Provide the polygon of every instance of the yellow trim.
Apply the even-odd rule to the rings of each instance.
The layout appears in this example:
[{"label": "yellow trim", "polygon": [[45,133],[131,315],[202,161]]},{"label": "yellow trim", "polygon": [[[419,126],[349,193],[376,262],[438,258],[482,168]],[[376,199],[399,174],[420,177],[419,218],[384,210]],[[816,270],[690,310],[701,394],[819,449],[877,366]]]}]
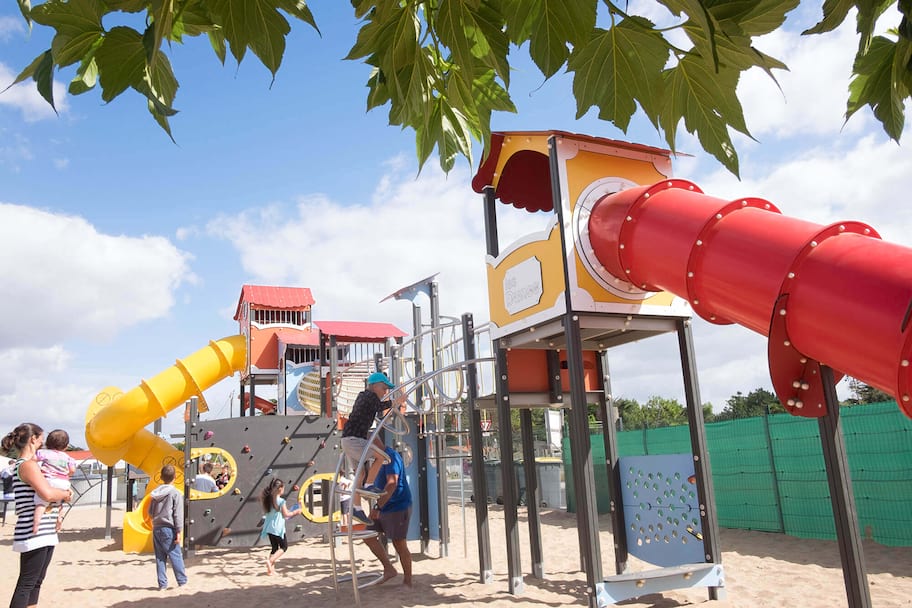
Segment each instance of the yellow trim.
[{"label": "yellow trim", "polygon": [[[307,501],[305,500],[308,488],[316,481],[327,480],[334,484],[334,473],[322,473],[313,475],[303,482],[299,490],[298,495],[298,500],[301,510],[301,515],[310,521],[316,523],[329,523],[329,515],[318,516],[314,514],[306,507]],[[335,522],[341,521],[341,511],[337,510],[332,513],[332,521]],[[325,496],[323,501],[327,501],[329,497]]]},{"label": "yellow trim", "polygon": [[204,447],[202,448],[191,448],[190,455],[191,459],[197,459],[206,454],[210,454],[221,457],[227,462],[233,473],[228,484],[216,492],[203,492],[190,487],[189,500],[208,500],[218,498],[229,493],[233,486],[238,473],[238,469],[236,461],[230,453],[218,447]]}]

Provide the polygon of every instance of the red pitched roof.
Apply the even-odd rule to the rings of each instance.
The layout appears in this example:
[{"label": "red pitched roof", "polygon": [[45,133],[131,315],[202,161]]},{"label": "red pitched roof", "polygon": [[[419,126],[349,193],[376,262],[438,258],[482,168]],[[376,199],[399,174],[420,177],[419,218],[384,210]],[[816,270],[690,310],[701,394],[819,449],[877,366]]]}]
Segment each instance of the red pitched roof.
[{"label": "red pitched roof", "polygon": [[315,302],[310,289],[306,288],[250,285],[243,285],[234,317],[234,321],[239,319],[242,303],[247,302],[261,309],[267,309],[288,310],[292,311],[309,309]]},{"label": "red pitched roof", "polygon": [[277,338],[286,345],[307,346],[319,346],[319,331],[300,330],[283,328],[275,331]]},{"label": "red pitched roof", "polygon": [[613,146],[618,149],[658,156],[668,157],[673,153],[668,150],[645,145],[554,130],[540,131],[491,132],[488,158],[483,159],[472,181],[472,188],[479,193],[483,193],[485,187],[496,185],[495,195],[501,202],[532,212],[553,210],[550,170],[550,162],[548,156],[536,150],[526,149],[515,150],[510,158],[506,160],[499,176],[494,175],[500,160],[503,139],[510,136],[563,137],[585,143]]},{"label": "red pitched roof", "polygon": [[388,338],[405,337],[407,334],[392,324],[388,323],[340,321],[320,321],[313,324],[319,328],[321,332],[329,336],[334,336],[338,339],[354,342],[362,342],[383,341]]}]

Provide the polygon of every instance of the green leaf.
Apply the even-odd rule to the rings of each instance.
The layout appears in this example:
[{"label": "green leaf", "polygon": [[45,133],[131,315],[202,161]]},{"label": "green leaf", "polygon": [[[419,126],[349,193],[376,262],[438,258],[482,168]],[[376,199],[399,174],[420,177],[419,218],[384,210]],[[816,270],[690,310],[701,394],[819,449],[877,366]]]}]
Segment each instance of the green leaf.
[{"label": "green leaf", "polygon": [[[771,69],[787,69],[787,66],[778,60],[762,53],[754,48],[750,37],[741,35],[726,35],[717,37],[716,48],[719,65],[743,71],[755,66],[759,66],[769,73]],[[691,23],[687,23],[682,28],[695,45],[692,52],[702,54],[710,45],[705,36],[705,31]],[[711,61],[709,57],[704,57],[710,65]]]},{"label": "green leaf", "polygon": [[481,59],[483,64],[494,70],[508,88],[509,86],[510,70],[508,58],[509,48],[509,39],[504,30],[504,17],[495,5],[490,0],[484,0],[475,16],[477,28],[472,54]]},{"label": "green leaf", "polygon": [[276,4],[279,9],[283,10],[294,17],[310,25],[322,36],[311,11],[304,0],[276,0]]},{"label": "green leaf", "polygon": [[269,0],[210,0],[209,7],[215,19],[222,27],[232,53],[238,63],[242,62],[248,47],[270,71],[274,77],[281,64],[285,48],[285,36],[291,31],[288,22],[277,10],[274,3]]},{"label": "green leaf", "polygon": [[437,146],[438,150],[440,166],[445,172],[449,172],[453,167],[459,155],[464,156],[471,165],[472,153],[472,142],[470,129],[466,117],[457,110],[446,104],[443,104],[440,112],[441,122],[440,132],[441,136]]},{"label": "green leaf", "polygon": [[63,2],[59,0],[51,0],[35,7],[32,11],[34,22],[54,28],[56,32],[51,45],[55,63],[61,67],[80,61],[104,32],[101,20],[107,9],[102,0],[86,0],[79,2]]},{"label": "green leaf", "polygon": [[775,31],[784,23],[787,14],[799,6],[799,0],[712,0],[706,3],[708,10],[724,32],[742,34],[748,36],[759,36]]},{"label": "green leaf", "polygon": [[98,75],[98,67],[95,59],[95,55],[98,49],[104,43],[104,38],[99,38],[82,60],[75,76],[69,85],[68,90],[71,94],[76,95],[82,94],[94,88],[97,83]]},{"label": "green leaf", "polygon": [[173,28],[174,6],[174,0],[151,0],[149,8],[149,15],[151,18],[151,22],[147,28],[149,36],[144,38],[144,43],[146,50],[148,64],[154,64],[163,39],[170,34]]},{"label": "green leaf", "polygon": [[54,63],[52,51],[49,49],[35,58],[17,77],[4,91],[21,82],[30,77],[36,82],[37,89],[43,98],[49,103],[56,113],[56,109],[53,96],[53,77]]},{"label": "green leaf", "polygon": [[873,39],[867,53],[856,58],[854,69],[855,75],[849,86],[849,97],[845,116],[847,120],[857,111],[866,105],[870,107],[888,135],[898,142],[904,128],[904,103],[912,88],[912,81],[905,67],[909,62],[910,46],[907,40],[901,44],[880,36]]},{"label": "green leaf", "polygon": [[70,83],[68,88],[69,94],[76,95],[82,94],[94,88],[97,82],[98,74],[97,64],[93,56],[88,60],[83,62],[78,69],[76,75]]},{"label": "green leaf", "polygon": [[176,95],[178,84],[167,56],[161,55],[154,65],[146,68],[142,82],[135,88],[141,93],[145,95],[148,101],[148,108],[154,119],[169,136],[174,141],[168,118],[178,113],[171,105]]},{"label": "green leaf", "polygon": [[655,125],[658,120],[658,112],[663,100],[663,89],[662,70],[668,58],[669,46],[661,34],[652,28],[654,24],[642,18],[632,17],[623,20],[609,30],[597,29],[591,39],[585,44],[574,49],[568,64],[568,70],[574,72],[573,92],[577,102],[577,119],[581,118],[593,105],[599,108],[599,118],[610,121],[625,132],[638,102]]},{"label": "green leaf", "polygon": [[896,4],[896,0],[868,0],[857,2],[858,11],[857,20],[857,31],[860,35],[859,42],[859,50],[866,51],[871,42],[875,30],[877,19],[882,15],[885,10],[892,7]]},{"label": "green leaf", "polygon": [[843,23],[849,12],[855,5],[855,0],[825,0],[823,4],[823,17],[816,25],[802,32],[803,35],[825,33],[833,30]]},{"label": "green leaf", "polygon": [[500,0],[501,12],[504,18],[505,32],[510,42],[519,46],[530,39],[536,15],[541,15],[543,0]]},{"label": "green leaf", "polygon": [[95,53],[95,57],[99,73],[99,79],[102,89],[102,98],[105,102],[109,102],[121,94],[129,87],[138,85],[142,81],[146,66],[146,54],[141,35],[134,29],[123,26],[119,26],[110,30],[105,36],[104,41]]},{"label": "green leaf", "polygon": [[[719,62],[716,46],[716,25],[715,20],[702,0],[658,0],[676,16],[686,15],[689,22],[693,23],[695,27],[706,33],[698,39],[707,42],[707,47],[703,49],[698,49],[700,55],[715,68]],[[692,39],[696,46],[697,41]]]},{"label": "green leaf", "polygon": [[396,70],[414,60],[421,25],[416,6],[408,6],[404,9],[396,7],[372,12],[370,18],[359,30],[355,44],[344,59],[350,60],[376,55],[386,70]]},{"label": "green leaf", "polygon": [[17,0],[20,11],[23,17],[31,30],[32,25],[32,21],[30,13],[31,9],[31,5],[30,0]]},{"label": "green leaf", "polygon": [[227,49],[224,33],[222,29],[219,28],[208,31],[207,34],[211,46],[222,64],[225,65]]},{"label": "green leaf", "polygon": [[199,0],[194,0],[185,4],[179,15],[176,15],[171,35],[173,39],[180,41],[183,36],[197,36],[208,33],[217,28],[212,19],[205,5]]},{"label": "green leaf", "polygon": [[386,79],[382,71],[378,67],[374,67],[368,80],[367,86],[369,89],[367,100],[367,110],[369,111],[375,107],[379,107],[388,103],[391,99],[389,90],[386,84]]},{"label": "green leaf", "polygon": [[475,36],[477,25],[469,3],[458,0],[440,0],[435,21],[436,31],[440,40],[451,52],[451,61],[461,68],[455,70],[456,76],[464,79],[465,83],[471,83],[473,79],[471,71],[475,58],[472,52],[473,45],[472,40]]},{"label": "green leaf", "polygon": [[516,108],[506,90],[497,81],[495,71],[487,70],[476,77],[472,90],[475,100],[475,105],[478,114],[478,118],[473,130],[479,139],[486,147],[490,144],[491,124],[491,115],[493,111],[502,111],[516,113]]},{"label": "green leaf", "polygon": [[534,16],[531,34],[529,51],[532,58],[547,79],[552,76],[565,64],[570,52],[568,45],[583,45],[589,38],[595,25],[597,4],[595,0],[576,0],[571,2],[549,1],[543,2],[541,12]]},{"label": "green leaf", "polygon": [[666,140],[671,148],[675,150],[675,137],[678,125],[682,118],[687,132],[696,133],[704,150],[716,157],[727,169],[737,176],[739,172],[737,154],[732,144],[728,131],[729,126],[749,136],[743,117],[743,111],[735,93],[740,71],[721,67],[715,72],[700,58],[686,55],[676,66],[665,71],[665,102],[660,114],[660,125],[665,132]]}]

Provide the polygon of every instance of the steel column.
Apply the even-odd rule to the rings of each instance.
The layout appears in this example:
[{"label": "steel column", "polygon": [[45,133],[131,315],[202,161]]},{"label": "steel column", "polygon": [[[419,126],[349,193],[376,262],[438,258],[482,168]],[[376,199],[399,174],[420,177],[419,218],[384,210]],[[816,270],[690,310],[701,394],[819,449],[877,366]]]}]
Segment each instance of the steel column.
[{"label": "steel column", "polygon": [[502,347],[500,340],[495,340],[494,345],[496,360],[495,396],[497,401],[498,423],[499,431],[505,532],[508,573],[508,585],[510,594],[521,594],[524,590],[519,542],[517,507],[518,499],[516,490],[517,482],[513,462],[513,434],[511,424],[511,411],[508,381],[506,349]]},{"label": "steel column", "polygon": [[491,557],[487,499],[488,495],[484,464],[483,441],[481,426],[481,416],[476,404],[478,389],[476,364],[473,362],[477,356],[475,339],[473,314],[467,313],[462,316],[464,351],[465,359],[468,363],[466,367],[466,380],[467,396],[466,405],[469,415],[472,467],[472,485],[475,505],[480,583],[487,584],[493,582],[493,571]]},{"label": "steel column", "polygon": [[859,525],[851,482],[847,456],[839,416],[839,402],[836,394],[833,370],[827,366],[821,366],[821,380],[828,414],[818,419],[820,436],[834,516],[844,579],[849,608],[870,608],[871,600],[859,529]]},{"label": "steel column", "polygon": [[[676,319],[677,332],[684,384],[687,416],[692,449],[697,490],[700,501],[700,512],[705,562],[717,564],[721,563],[721,551],[719,543],[719,531],[713,486],[708,455],[702,405],[700,398],[690,319]],[[709,599],[715,600],[724,598],[724,589],[717,587],[708,587]]]}]

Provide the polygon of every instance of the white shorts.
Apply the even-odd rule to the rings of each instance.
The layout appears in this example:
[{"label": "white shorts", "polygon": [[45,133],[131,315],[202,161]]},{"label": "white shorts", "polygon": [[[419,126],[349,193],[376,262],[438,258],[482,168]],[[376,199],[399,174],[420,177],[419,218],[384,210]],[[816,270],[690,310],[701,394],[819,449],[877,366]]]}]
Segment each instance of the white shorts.
[{"label": "white shorts", "polygon": [[[342,438],[341,443],[342,450],[346,457],[348,467],[352,475],[361,457],[369,443],[368,440],[360,437],[351,436]],[[369,454],[365,461],[366,463],[372,458]]]},{"label": "white shorts", "polygon": [[[71,486],[69,480],[56,478],[48,478],[47,481],[52,488],[64,490],[69,490]],[[33,499],[36,506],[46,506],[51,503],[42,499],[36,491]]]}]

